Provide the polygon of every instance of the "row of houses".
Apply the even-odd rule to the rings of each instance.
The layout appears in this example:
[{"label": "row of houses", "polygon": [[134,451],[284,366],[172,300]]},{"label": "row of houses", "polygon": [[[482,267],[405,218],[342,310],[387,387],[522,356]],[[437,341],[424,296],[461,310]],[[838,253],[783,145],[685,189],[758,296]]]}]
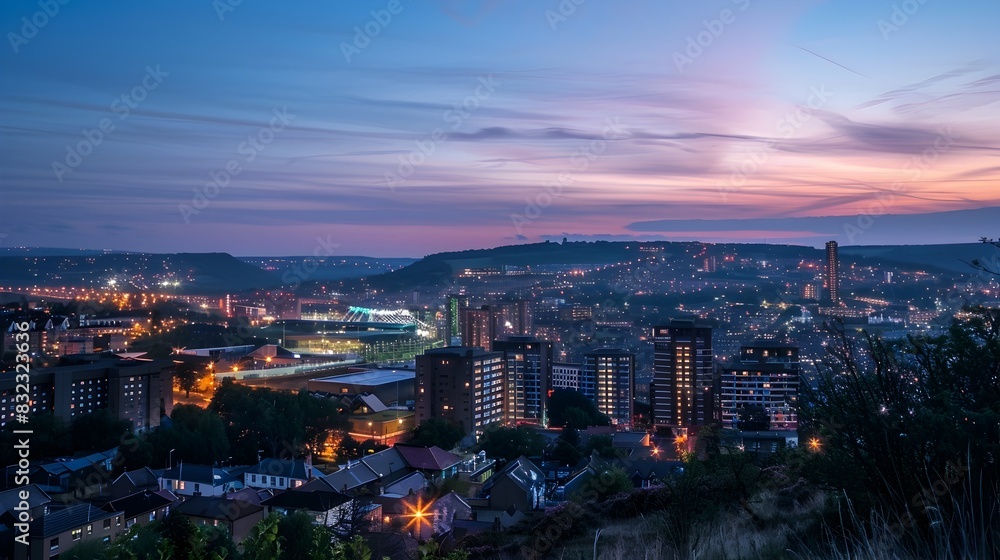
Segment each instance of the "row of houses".
[{"label": "row of houses", "polygon": [[[648,438],[624,434],[617,438],[614,446],[625,451],[619,459],[601,459],[596,453],[570,468],[521,457],[499,468],[482,453],[466,458],[439,448],[399,444],[346,463],[329,475],[315,469],[308,460],[262,459],[256,466],[222,467],[182,463],[160,470],[145,468],[127,472],[111,480],[110,452],[33,466],[30,487],[11,488],[0,493],[0,541],[11,558],[52,558],[83,541],[98,539],[110,542],[136,524],[145,525],[173,513],[184,515],[197,524],[225,527],[237,543],[245,539],[253,526],[270,513],[306,512],[315,523],[344,534],[366,531],[397,531],[420,539],[437,538],[458,540],[469,533],[510,527],[531,513],[580,492],[588,477],[614,466],[624,468],[636,487],[650,486],[679,471],[680,463],[660,460],[650,450]],[[28,489],[32,543],[27,547],[13,547],[20,492]],[[455,478],[472,491],[462,494],[442,490]]]}]

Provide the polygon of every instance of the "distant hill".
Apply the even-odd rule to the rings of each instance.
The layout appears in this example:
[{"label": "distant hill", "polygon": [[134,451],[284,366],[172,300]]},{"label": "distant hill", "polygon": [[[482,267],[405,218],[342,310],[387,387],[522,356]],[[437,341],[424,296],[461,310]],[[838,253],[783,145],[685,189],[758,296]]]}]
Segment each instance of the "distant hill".
[{"label": "distant hill", "polygon": [[964,273],[974,272],[967,263],[977,259],[988,263],[1000,258],[1000,249],[981,243],[964,243],[962,244],[925,245],[879,246],[840,246],[839,251],[842,256],[863,257],[887,263],[896,263],[928,268],[934,270]]},{"label": "distant hill", "polygon": [[698,242],[645,242],[579,241],[558,243],[550,242],[505,246],[495,248],[433,254],[399,270],[365,279],[371,288],[393,291],[412,288],[444,286],[449,283],[454,273],[466,268],[499,268],[505,266],[522,266],[589,264],[610,264],[623,262],[650,255],[639,247],[662,246],[664,256],[679,258],[695,258],[695,255],[734,253],[742,255],[759,255],[764,258],[818,258],[823,252],[811,247],[786,245],[744,244],[710,244]]},{"label": "distant hill", "polygon": [[302,274],[296,271],[310,270],[307,278],[312,281],[338,281],[370,276],[399,269],[418,261],[413,258],[379,258],[360,256],[332,256],[324,257],[293,256],[289,257],[238,257],[242,261],[248,263],[275,274],[280,278],[284,277],[288,274]]},{"label": "distant hill", "polygon": [[[552,242],[505,246],[495,248],[433,254],[399,270],[364,279],[367,285],[376,289],[393,291],[446,286],[457,271],[466,268],[499,268],[505,266],[529,266],[561,264],[610,264],[624,262],[649,254],[639,250],[640,246],[662,246],[664,256],[675,258],[701,258],[708,255],[720,256],[725,254],[764,259],[824,259],[826,251],[813,247],[792,245],[684,242],[658,242],[579,241],[558,243]],[[965,263],[977,258],[990,262],[1000,262],[1000,250],[980,243],[968,244],[895,246],[840,246],[841,259],[845,264],[856,263],[896,266],[907,269],[923,269],[929,272],[972,273],[972,269]]]},{"label": "distant hill", "polygon": [[113,281],[118,288],[124,291],[140,291],[157,288],[161,282],[180,282],[174,289],[179,293],[220,293],[247,289],[273,287],[280,284],[279,277],[240,260],[226,253],[189,253],[167,254],[132,253],[101,253],[83,256],[76,254],[56,256],[0,256],[0,285],[17,286],[33,285],[44,286],[106,286]]},{"label": "distant hill", "polygon": [[113,251],[82,249],[39,247],[0,247],[0,257],[5,256],[86,256],[99,255],[113,253],[118,253],[118,251]]}]

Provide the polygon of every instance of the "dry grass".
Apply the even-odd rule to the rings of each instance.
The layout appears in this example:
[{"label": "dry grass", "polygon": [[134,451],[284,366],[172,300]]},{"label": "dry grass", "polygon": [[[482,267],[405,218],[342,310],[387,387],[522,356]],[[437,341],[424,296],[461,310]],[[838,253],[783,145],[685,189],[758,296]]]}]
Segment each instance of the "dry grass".
[{"label": "dry grass", "polygon": [[[689,548],[677,549],[663,529],[668,526],[664,513],[613,523],[602,528],[598,544],[597,560],[766,560],[796,557],[788,551],[817,526],[819,513],[825,505],[825,497],[818,492],[812,493],[799,503],[789,508],[779,507],[779,498],[771,491],[762,494],[750,505],[761,521],[758,526],[745,511],[735,511],[724,513],[710,523],[702,524],[694,528]],[[594,533],[569,541],[551,554],[551,558],[563,560],[593,560]]]}]

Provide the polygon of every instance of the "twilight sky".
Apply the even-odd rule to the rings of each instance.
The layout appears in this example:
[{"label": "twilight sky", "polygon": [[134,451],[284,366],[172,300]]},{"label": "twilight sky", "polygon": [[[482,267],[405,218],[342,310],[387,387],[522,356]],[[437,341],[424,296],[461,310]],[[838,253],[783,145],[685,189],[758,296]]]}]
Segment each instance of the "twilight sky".
[{"label": "twilight sky", "polygon": [[301,255],[321,252],[399,257],[548,239],[582,238],[776,242],[817,245],[831,238],[849,244],[968,242],[1000,232],[1000,2],[983,0],[616,1],[600,0],[388,0],[363,1],[165,0],[86,2],[73,0],[5,0],[0,7],[0,113],[0,244],[170,252],[226,251],[236,255]]}]

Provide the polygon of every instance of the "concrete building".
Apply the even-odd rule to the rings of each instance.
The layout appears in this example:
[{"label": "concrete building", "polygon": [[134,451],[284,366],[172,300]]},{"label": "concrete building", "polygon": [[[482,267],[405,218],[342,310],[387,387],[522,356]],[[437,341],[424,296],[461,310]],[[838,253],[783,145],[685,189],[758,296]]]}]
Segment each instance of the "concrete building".
[{"label": "concrete building", "polygon": [[723,428],[742,429],[738,424],[738,418],[743,407],[761,407],[770,419],[770,430],[787,431],[797,431],[797,415],[799,379],[799,354],[797,346],[772,343],[759,343],[742,347],[739,356],[732,364],[721,368],[720,393],[720,411]]},{"label": "concrete building", "polygon": [[479,436],[488,424],[504,422],[506,368],[503,352],[487,352],[479,348],[459,347],[448,347],[428,350],[416,358],[416,399],[415,408],[417,425],[430,418],[442,418],[461,424],[467,433]]},{"label": "concrete building", "polygon": [[307,383],[307,390],[314,392],[320,392],[332,395],[359,395],[363,393],[373,394],[384,403],[404,405],[408,402],[414,401],[415,379],[416,374],[414,370],[398,369],[354,369],[351,373],[311,379]]},{"label": "concrete building", "polygon": [[[141,359],[134,355],[109,358],[86,354],[74,363],[31,371],[29,382],[30,413],[51,412],[67,423],[78,415],[108,408],[117,418],[131,421],[135,432],[158,427],[163,416],[171,413],[173,404],[172,375],[173,362],[168,360],[154,361]],[[0,426],[17,418],[15,376],[5,376],[0,382]]]},{"label": "concrete building", "polygon": [[830,241],[826,243],[826,267],[824,279],[824,288],[826,288],[829,302],[834,306],[840,305],[839,284],[840,279],[839,270],[839,262],[838,243],[835,241]]},{"label": "concrete building", "polygon": [[712,347],[712,330],[710,326],[699,324],[691,320],[675,320],[664,326],[658,326],[653,328],[654,358],[654,376],[651,385],[651,402],[654,424],[674,428],[682,433],[691,428],[697,428],[713,422],[714,416],[714,406],[715,380]]},{"label": "concrete building", "polygon": [[552,389],[580,389],[581,375],[581,364],[568,363],[562,362],[553,362],[552,367],[552,375],[550,385]]},{"label": "concrete building", "polygon": [[[591,394],[587,395],[594,400],[598,410],[610,417],[614,425],[623,426],[632,424],[633,410],[633,403],[635,396],[635,354],[624,350],[607,348],[587,352],[584,356],[584,360],[581,371],[581,385],[591,387]],[[586,390],[580,389],[586,394]]]},{"label": "concrete building", "polygon": [[548,385],[551,375],[553,350],[550,342],[527,336],[511,336],[504,340],[493,341],[493,351],[502,352],[506,363],[505,422],[509,424],[529,423],[543,424],[546,411]]}]

